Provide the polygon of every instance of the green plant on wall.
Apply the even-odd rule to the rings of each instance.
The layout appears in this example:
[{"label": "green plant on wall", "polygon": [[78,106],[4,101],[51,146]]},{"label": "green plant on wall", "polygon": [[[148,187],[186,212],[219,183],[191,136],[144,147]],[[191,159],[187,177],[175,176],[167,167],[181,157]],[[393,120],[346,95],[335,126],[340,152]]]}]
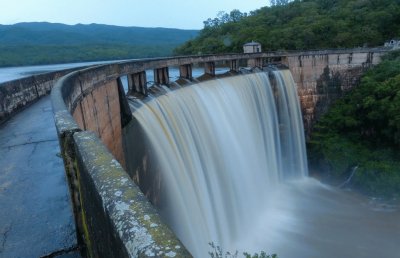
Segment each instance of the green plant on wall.
[{"label": "green plant on wall", "polygon": [[[232,252],[234,253],[228,252],[224,252],[221,247],[211,242],[209,244],[212,249],[213,250],[209,252],[210,257],[213,258],[236,258],[240,257],[238,251]],[[262,251],[260,253],[256,253],[252,255],[246,252],[244,252],[242,257],[249,258],[277,258],[279,257],[275,254],[268,255],[266,252]]]}]

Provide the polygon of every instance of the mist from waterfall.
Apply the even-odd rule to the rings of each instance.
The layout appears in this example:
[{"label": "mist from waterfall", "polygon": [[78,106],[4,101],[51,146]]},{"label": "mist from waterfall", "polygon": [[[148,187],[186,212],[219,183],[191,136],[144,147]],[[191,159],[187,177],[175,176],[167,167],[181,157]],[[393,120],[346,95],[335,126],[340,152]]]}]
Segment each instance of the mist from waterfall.
[{"label": "mist from waterfall", "polygon": [[[195,257],[209,257],[211,241],[226,251],[253,252],[264,250],[268,253],[275,252],[281,257],[348,257],[354,254],[372,258],[376,254],[368,237],[368,229],[358,217],[368,215],[371,211],[359,205],[356,201],[308,177],[303,125],[296,88],[289,70],[281,70],[248,74],[209,81],[172,91],[149,101],[133,113],[145,132],[161,172],[166,189],[161,212],[163,216],[182,242]],[[355,252],[353,246],[354,238],[363,240],[359,253]],[[381,224],[374,222],[377,227],[376,236],[388,233],[379,231]],[[377,214],[370,214],[371,220],[378,218]],[[383,246],[388,241],[380,241]],[[398,231],[388,232],[396,235]]]}]

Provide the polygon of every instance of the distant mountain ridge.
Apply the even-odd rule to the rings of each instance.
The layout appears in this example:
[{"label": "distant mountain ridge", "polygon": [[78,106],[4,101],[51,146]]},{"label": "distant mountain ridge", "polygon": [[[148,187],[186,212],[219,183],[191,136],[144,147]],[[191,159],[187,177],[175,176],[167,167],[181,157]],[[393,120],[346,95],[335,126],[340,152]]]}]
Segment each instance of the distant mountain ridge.
[{"label": "distant mountain ridge", "polygon": [[[190,39],[195,38],[198,34],[198,30],[189,30],[165,28],[125,27],[120,26],[97,24],[83,24],[69,25],[57,23],[39,22],[27,22],[10,25],[0,25],[0,66],[23,65],[81,61],[88,61],[105,60],[125,58],[135,58],[171,55],[174,48]],[[28,51],[35,51],[36,55],[31,52],[25,53]]]},{"label": "distant mountain ridge", "polygon": [[30,23],[19,23],[12,25],[0,25],[0,45],[22,45],[26,44],[33,45],[70,44],[83,44],[87,43],[98,44],[111,44],[120,43],[139,45],[159,45],[167,42],[170,44],[180,44],[198,35],[198,30],[189,30],[162,28],[126,27],[109,25],[95,24],[83,25],[85,24],[69,25],[56,23],[38,22]]}]

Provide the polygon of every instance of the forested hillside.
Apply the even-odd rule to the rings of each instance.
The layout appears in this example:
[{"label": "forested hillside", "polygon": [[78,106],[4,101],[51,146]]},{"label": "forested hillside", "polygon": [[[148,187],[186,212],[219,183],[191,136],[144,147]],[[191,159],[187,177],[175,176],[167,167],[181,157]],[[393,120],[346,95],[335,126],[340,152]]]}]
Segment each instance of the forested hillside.
[{"label": "forested hillside", "polygon": [[160,28],[125,27],[95,24],[86,25],[80,24],[71,26],[71,25],[48,23],[20,23],[13,25],[0,25],[0,66],[8,66],[57,63],[119,59],[165,56],[171,55],[174,48],[197,35],[199,31],[193,30],[187,30]]},{"label": "forested hillside", "polygon": [[204,22],[204,27],[196,38],[187,42],[175,50],[175,54],[184,54],[241,52],[243,44],[253,40],[262,43],[263,51],[277,50],[319,49],[324,48],[349,48],[367,46],[379,46],[389,39],[400,37],[400,0],[295,0],[290,2],[286,1],[272,1],[282,3],[269,7],[264,7],[248,14],[235,10],[229,13],[219,13],[217,17]]}]

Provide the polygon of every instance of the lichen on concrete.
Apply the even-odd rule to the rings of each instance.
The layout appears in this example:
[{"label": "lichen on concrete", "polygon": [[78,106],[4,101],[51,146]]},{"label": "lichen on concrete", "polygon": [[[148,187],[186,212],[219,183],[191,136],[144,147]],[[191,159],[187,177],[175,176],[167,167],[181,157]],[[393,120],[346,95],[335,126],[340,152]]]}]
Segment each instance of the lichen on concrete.
[{"label": "lichen on concrete", "polygon": [[89,132],[79,132],[74,134],[74,139],[78,152],[77,154],[82,161],[82,166],[86,169],[80,173],[88,173],[102,201],[103,212],[108,215],[109,219],[115,230],[115,234],[120,238],[126,249],[130,257],[189,257],[191,256],[181,243],[171,231],[161,220],[156,210],[151,205],[135,184],[130,179],[127,174],[95,135]]},{"label": "lichen on concrete", "polygon": [[61,110],[63,111],[59,111],[55,112],[54,116],[55,118],[55,123],[58,134],[63,134],[67,132],[71,132],[72,133],[80,130],[76,123],[73,119],[69,112],[66,110]]}]

